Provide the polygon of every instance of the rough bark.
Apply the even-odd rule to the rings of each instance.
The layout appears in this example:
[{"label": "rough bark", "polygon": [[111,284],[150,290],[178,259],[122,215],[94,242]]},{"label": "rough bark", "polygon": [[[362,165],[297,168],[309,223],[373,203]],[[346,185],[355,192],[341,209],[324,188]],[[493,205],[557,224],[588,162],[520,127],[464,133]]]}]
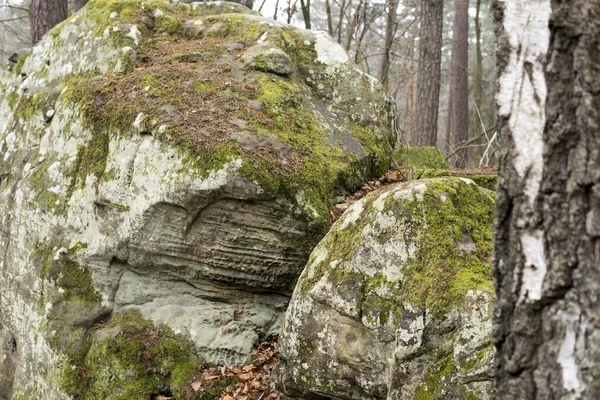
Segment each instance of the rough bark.
[{"label": "rough bark", "polygon": [[497,297],[494,326],[494,342],[497,349],[497,383],[499,399],[600,399],[600,135],[600,0],[553,0],[505,1],[495,0],[494,15],[497,23],[499,80],[498,90],[500,140],[499,177],[493,270],[496,279]]},{"label": "rough bark", "polygon": [[398,0],[388,0],[387,20],[386,25],[384,51],[380,75],[380,80],[385,88],[389,90],[388,76],[390,64],[390,54],[394,40],[397,26],[397,16]]},{"label": "rough bark", "polygon": [[452,93],[453,91],[452,123],[453,143],[455,151],[455,166],[459,168],[466,168],[468,153],[468,149],[466,145],[469,137],[468,132],[469,127],[468,112],[468,33],[469,19],[468,12],[469,0],[455,0],[455,9],[452,44]]},{"label": "rough bark", "polygon": [[64,20],[68,17],[68,0],[32,0],[30,5],[31,31],[32,40],[33,44],[39,42],[45,33]]},{"label": "rough bark", "polygon": [[437,146],[438,115],[441,72],[441,56],[444,0],[423,0],[421,4],[421,19],[417,89],[417,113],[416,130],[417,142],[419,146]]},{"label": "rough bark", "polygon": [[76,12],[80,10],[82,8],[87,4],[89,0],[74,0],[74,11]]}]

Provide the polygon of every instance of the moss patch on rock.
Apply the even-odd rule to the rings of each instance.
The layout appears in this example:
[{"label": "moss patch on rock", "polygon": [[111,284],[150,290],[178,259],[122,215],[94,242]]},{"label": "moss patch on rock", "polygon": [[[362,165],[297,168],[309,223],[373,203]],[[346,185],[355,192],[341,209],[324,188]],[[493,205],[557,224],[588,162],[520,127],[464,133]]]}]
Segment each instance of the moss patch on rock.
[{"label": "moss patch on rock", "polygon": [[[457,178],[443,178],[403,183],[383,190],[391,192],[385,199],[383,210],[379,211],[373,204],[382,195],[382,191],[375,191],[353,206],[362,208],[358,217],[351,207],[325,237],[317,248],[326,249],[326,258],[321,258],[321,251],[314,251],[308,263],[312,268],[300,281],[299,293],[305,296],[326,273],[342,280],[349,272],[344,264],[353,260],[365,242],[364,233],[372,230],[378,215],[393,217],[396,222],[391,228],[379,230],[377,239],[381,244],[402,237],[407,248],[416,249],[398,269],[404,274],[401,284],[386,281],[381,275],[359,277],[364,283],[365,299],[369,300],[368,289],[384,284],[388,286],[389,300],[363,304],[363,313],[374,307],[384,323],[392,310],[400,310],[405,301],[427,308],[435,317],[442,318],[446,312],[461,305],[468,290],[486,290],[493,294],[493,282],[489,266],[493,245],[492,227],[494,208],[494,199],[486,190]],[[410,194],[395,198],[394,193],[405,191]],[[352,223],[344,222],[346,217],[352,219]]]},{"label": "moss patch on rock", "polygon": [[422,179],[440,177],[446,177],[448,176],[469,179],[473,181],[481,187],[495,192],[497,185],[497,175],[493,174],[467,173],[470,171],[452,170],[438,170],[429,168],[421,171],[417,171],[414,176],[415,179]]},{"label": "moss patch on rock", "polygon": [[403,147],[396,151],[393,156],[396,162],[399,166],[420,169],[446,169],[450,166],[443,156],[441,152],[434,147]]},{"label": "moss patch on rock", "polygon": [[176,334],[167,326],[156,326],[151,322],[134,313],[117,314],[108,322],[94,328],[89,335],[89,348],[78,364],[65,363],[63,369],[64,373],[61,383],[63,390],[77,398],[92,399],[117,399],[146,400],[160,394],[175,395],[179,399],[181,389],[197,368],[199,364],[192,347],[184,337]]},{"label": "moss patch on rock", "polygon": [[[64,85],[67,89],[64,95],[72,103],[83,108],[94,134],[92,141],[81,148],[77,161],[75,187],[83,186],[86,175],[93,174],[101,179],[106,165],[107,145],[111,135],[151,134],[158,140],[169,142],[182,151],[189,169],[203,176],[235,159],[243,160],[241,172],[244,177],[300,203],[313,219],[326,226],[329,222],[329,208],[334,198],[358,187],[362,182],[385,171],[389,165],[389,145],[379,135],[391,135],[362,122],[351,123],[346,133],[359,143],[365,156],[360,158],[340,143],[330,143],[331,129],[312,100],[312,91],[296,76],[287,78],[246,67],[235,60],[265,33],[272,35],[273,41],[288,50],[297,48],[301,39],[292,28],[270,26],[244,14],[227,14],[207,17],[202,20],[202,34],[190,34],[188,20],[199,13],[195,7],[187,5],[174,5],[155,0],[140,10],[136,0],[111,1],[103,10],[92,0],[83,18],[100,18],[99,26],[116,23],[109,16],[117,12],[119,22],[145,24],[144,38],[137,49],[138,63],[135,69],[121,76],[109,75],[93,78],[75,78]],[[159,21],[169,18],[178,22],[177,28],[161,29]],[[291,59],[298,60],[298,50],[293,53]]]}]

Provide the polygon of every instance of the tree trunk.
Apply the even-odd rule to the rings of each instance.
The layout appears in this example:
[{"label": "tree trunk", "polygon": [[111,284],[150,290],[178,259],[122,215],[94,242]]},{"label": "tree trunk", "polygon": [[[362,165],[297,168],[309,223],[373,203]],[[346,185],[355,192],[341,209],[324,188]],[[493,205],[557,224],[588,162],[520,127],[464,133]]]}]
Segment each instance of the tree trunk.
[{"label": "tree trunk", "polygon": [[[448,156],[452,155],[452,127],[453,105],[452,80],[452,72],[450,67],[449,77],[448,92],[448,110],[446,118],[445,136],[446,150],[446,155]],[[452,59],[451,64],[452,66]]]},{"label": "tree trunk", "polygon": [[44,34],[68,17],[68,0],[32,0],[30,6],[30,12],[31,34],[33,45],[40,41]]},{"label": "tree trunk", "polygon": [[421,7],[421,22],[419,48],[419,56],[417,86],[417,116],[416,127],[417,142],[419,146],[437,146],[437,138],[439,98],[441,74],[441,58],[443,15],[443,0],[422,0]]},{"label": "tree trunk", "polygon": [[405,67],[407,74],[406,101],[407,118],[406,119],[408,124],[407,129],[408,143],[411,145],[416,145],[417,141],[415,134],[414,100],[415,88],[415,67],[414,63],[415,53],[415,38],[418,33],[417,29],[418,25],[413,23],[409,38],[407,41],[407,46],[405,46],[406,53],[406,57],[404,57]]},{"label": "tree trunk", "polygon": [[300,0],[301,5],[301,9],[306,29],[311,29],[310,5],[310,0]]},{"label": "tree trunk", "polygon": [[455,148],[455,166],[458,168],[465,168],[467,163],[468,151],[466,144],[469,138],[468,131],[469,127],[468,112],[468,31],[469,21],[468,10],[469,0],[455,0],[455,12],[452,43],[452,90],[453,100],[452,131],[454,139],[453,144]]},{"label": "tree trunk", "polygon": [[380,78],[381,82],[386,89],[389,89],[388,75],[390,64],[390,55],[396,31],[397,23],[397,14],[398,0],[388,0],[388,10],[385,37],[385,44],[383,58],[381,67]]},{"label": "tree trunk", "polygon": [[277,20],[278,11],[279,5],[279,1],[281,0],[276,0],[275,8],[274,13],[273,19],[276,20]]},{"label": "tree trunk", "polygon": [[[479,111],[478,115],[478,119],[483,117],[482,104],[482,93],[483,89],[482,76],[482,67],[483,59],[481,45],[481,23],[480,18],[481,0],[477,0],[476,7],[475,25],[476,41],[476,51],[477,63],[475,77],[474,94],[476,107]],[[479,136],[482,132],[482,127],[483,121],[477,121],[476,125],[476,136]]]},{"label": "tree trunk", "polygon": [[334,36],[333,24],[332,20],[332,16],[331,9],[330,0],[326,0],[326,12],[327,16],[328,32],[330,36]]},{"label": "tree trunk", "polygon": [[342,45],[342,31],[343,27],[344,15],[346,4],[346,0],[342,0],[340,6],[340,8],[338,22],[336,29],[337,37],[337,42]]},{"label": "tree trunk", "polygon": [[497,351],[497,386],[499,399],[600,399],[600,134],[600,52],[600,0],[576,0],[566,3],[562,0],[494,0],[494,15],[497,23],[499,80],[498,93],[500,139],[499,176],[493,271],[496,280],[497,302],[494,318],[494,341]]},{"label": "tree trunk", "polygon": [[[348,20],[347,21],[347,32],[346,41],[344,47],[347,52],[349,52],[354,34],[355,33],[355,29],[357,22],[358,14],[361,8],[363,0],[359,0],[359,3],[353,16],[346,12],[345,16]],[[348,4],[347,10],[352,8],[352,1],[350,0]]]},{"label": "tree trunk", "polygon": [[78,11],[85,6],[88,2],[88,0],[74,0],[74,11],[76,12]]}]

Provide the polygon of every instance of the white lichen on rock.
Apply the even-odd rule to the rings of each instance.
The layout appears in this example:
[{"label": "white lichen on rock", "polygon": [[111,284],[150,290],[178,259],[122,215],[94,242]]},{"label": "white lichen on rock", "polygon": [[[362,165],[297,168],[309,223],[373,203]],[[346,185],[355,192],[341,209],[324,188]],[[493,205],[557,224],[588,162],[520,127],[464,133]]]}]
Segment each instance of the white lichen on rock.
[{"label": "white lichen on rock", "polygon": [[[494,299],[489,261],[492,245],[491,231],[494,203],[484,189],[458,178],[442,178],[404,183],[375,191],[351,206],[316,248],[299,280],[287,312],[280,340],[282,358],[276,378],[279,389],[297,399],[314,394],[345,399],[447,399],[494,398],[494,384],[490,377],[493,355],[491,343],[491,311]],[[462,245],[467,239],[471,246]]]}]

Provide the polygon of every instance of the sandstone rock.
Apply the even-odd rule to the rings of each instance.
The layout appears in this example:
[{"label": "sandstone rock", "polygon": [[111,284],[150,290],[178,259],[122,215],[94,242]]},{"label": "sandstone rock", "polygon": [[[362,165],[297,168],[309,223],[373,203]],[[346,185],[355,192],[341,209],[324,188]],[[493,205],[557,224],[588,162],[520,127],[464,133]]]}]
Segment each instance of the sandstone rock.
[{"label": "sandstone rock", "polygon": [[[247,359],[257,338],[277,333],[294,284],[312,249],[329,227],[329,206],[335,197],[349,193],[366,180],[385,171],[395,138],[393,102],[374,79],[363,75],[338,44],[322,33],[302,31],[258,16],[238,5],[226,3],[171,4],[160,0],[91,1],[83,10],[53,30],[14,66],[0,68],[0,288],[0,339],[13,338],[16,348],[0,347],[0,361],[15,371],[0,380],[0,396],[27,399],[61,399],[75,393],[87,398],[109,398],[115,387],[93,385],[93,380],[114,370],[113,380],[127,386],[144,384],[146,376],[118,365],[127,361],[106,353],[109,364],[95,363],[96,335],[121,314],[136,315],[142,332],[156,332],[164,323],[182,343],[188,340],[204,360],[216,363],[241,363]],[[246,67],[240,56],[260,42],[288,55],[294,72],[286,77]],[[174,386],[173,377],[166,372],[157,375],[152,391]],[[73,371],[91,371],[86,379],[73,379]],[[376,110],[386,127],[379,126]]]},{"label": "sandstone rock", "polygon": [[402,183],[373,192],[350,207],[315,249],[298,282],[288,310],[280,339],[281,358],[277,374],[278,390],[293,398],[375,399],[494,399],[492,372],[491,313],[493,298],[492,276],[488,265],[492,249],[493,193],[463,178],[441,178]]}]

